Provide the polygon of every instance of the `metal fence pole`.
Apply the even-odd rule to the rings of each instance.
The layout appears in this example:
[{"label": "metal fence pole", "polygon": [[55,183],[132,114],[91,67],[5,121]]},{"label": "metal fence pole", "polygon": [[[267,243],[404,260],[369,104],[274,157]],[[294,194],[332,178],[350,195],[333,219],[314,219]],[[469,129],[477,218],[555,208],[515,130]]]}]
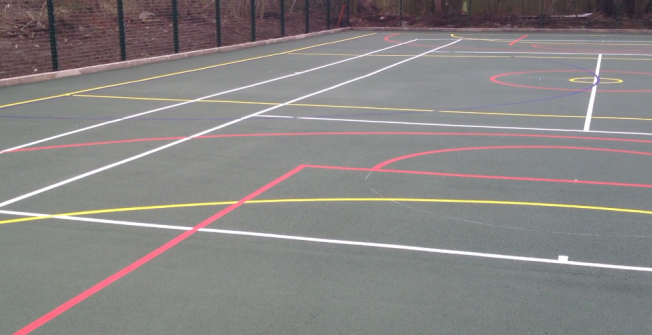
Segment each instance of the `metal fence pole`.
[{"label": "metal fence pole", "polygon": [[305,0],[305,5],[304,3],[305,11],[305,32],[306,34],[309,33],[309,19],[310,21],[309,12],[309,0]]},{"label": "metal fence pole", "polygon": [[284,37],[285,35],[285,2],[284,0],[280,0],[280,15],[281,33],[281,37]]},{"label": "metal fence pole", "polygon": [[351,26],[350,19],[350,1],[352,0],[346,0],[346,13],[347,27],[350,26]]},{"label": "metal fence pole", "polygon": [[403,0],[400,0],[399,3],[399,27],[402,27],[403,15]]},{"label": "metal fence pole", "polygon": [[219,47],[222,45],[221,32],[221,0],[215,0],[216,20],[216,31],[217,47]]},{"label": "metal fence pole", "polygon": [[172,8],[173,30],[174,52],[174,53],[178,53],[179,51],[179,41],[178,20],[178,9],[177,0],[172,0]]},{"label": "metal fence pole", "polygon": [[47,0],[47,5],[49,28],[49,33],[51,54],[52,68],[53,71],[59,71],[57,48],[56,35],[55,23],[54,8],[53,0]]},{"label": "metal fence pole", "polygon": [[543,25],[544,6],[544,4],[543,0],[541,0],[540,5],[540,12],[539,23],[539,27],[542,27]]},{"label": "metal fence pole", "polygon": [[123,0],[117,0],[117,12],[118,16],[119,34],[119,38],[120,52],[121,60],[124,61],[127,59],[126,52],[126,43],[125,32],[124,19],[123,4]]},{"label": "metal fence pole", "polygon": [[331,2],[330,0],[326,0],[326,14],[327,26],[327,30],[330,30],[331,28]]},{"label": "metal fence pole", "polygon": [[471,27],[472,25],[471,19],[472,11],[472,0],[468,0],[467,17],[468,22],[468,26]]},{"label": "metal fence pole", "polygon": [[250,3],[251,11],[250,9],[251,21],[251,38],[252,42],[255,41],[256,41],[256,24],[255,19],[256,19],[255,15],[256,7],[255,0],[251,0]]}]

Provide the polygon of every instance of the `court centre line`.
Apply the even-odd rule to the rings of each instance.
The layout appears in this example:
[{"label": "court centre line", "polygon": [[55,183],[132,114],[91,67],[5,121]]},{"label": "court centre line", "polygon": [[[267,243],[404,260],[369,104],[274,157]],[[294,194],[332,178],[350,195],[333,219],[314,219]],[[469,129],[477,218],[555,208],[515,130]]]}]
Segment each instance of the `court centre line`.
[{"label": "court centre line", "polygon": [[[376,74],[392,68],[415,59],[427,54],[454,44],[462,40],[458,40],[425,52],[419,55],[403,60],[369,73],[312,93],[290,100],[278,105],[270,107],[237,119],[206,130],[191,136],[176,141],[126,159],[85,173],[42,188],[12,199],[0,203],[0,207],[2,207],[58,187],[95,174],[126,163],[149,155],[211,132],[224,128],[231,125],[263,114],[267,112],[287,105],[340,87],[362,79],[370,77]],[[413,41],[407,42],[395,45],[372,52],[373,53],[382,51],[397,46],[413,42]],[[331,63],[332,64],[342,63],[341,62]],[[351,60],[359,57],[348,59]]]},{"label": "court centre line", "polygon": [[[138,227],[189,231],[194,230],[200,232],[237,236],[253,237],[316,243],[365,247],[430,253],[481,258],[550,264],[617,270],[644,272],[652,272],[652,268],[623,265],[599,263],[568,261],[561,261],[557,259],[550,259],[498,254],[474,252],[469,251],[412,246],[395,244],[329,239],[290,235],[286,235],[234,230],[204,228],[194,229],[191,227],[153,224],[127,221],[116,221],[85,218],[65,217],[52,217],[62,219]],[[22,212],[1,211],[8,214],[13,212],[17,215],[23,215]]]},{"label": "court centre line", "polygon": [[282,52],[247,58],[193,69],[176,72],[129,81],[102,86],[84,89],[57,95],[50,96],[1,105],[0,104],[0,109],[8,107],[21,105],[36,102],[49,100],[69,96],[75,94],[95,91],[103,89],[116,87],[153,80],[177,75],[190,73],[219,67],[234,64],[260,59],[281,55],[292,52],[304,50],[326,45],[334,44],[377,34],[375,33],[369,33],[371,34],[366,34],[324,43],[303,47]]},{"label": "court centre line", "polygon": [[599,76],[602,58],[602,54],[599,54],[597,62],[596,69],[594,73],[593,87],[592,88],[588,107],[583,130],[586,131],[590,131],[591,117],[592,117],[595,98],[597,88],[600,82],[600,78]]},{"label": "court centre line", "polygon": [[460,128],[500,129],[513,130],[543,131],[546,132],[574,132],[595,133],[621,135],[633,135],[652,136],[652,133],[634,132],[601,131],[590,130],[586,132],[578,129],[566,129],[544,128],[517,127],[499,126],[472,125],[454,124],[426,123],[391,121],[357,119],[324,118],[320,117],[301,117],[277,115],[261,115],[257,117],[305,120],[324,121],[347,122],[372,123],[383,124],[393,124],[397,125],[447,127]]},{"label": "court centre line", "polygon": [[[70,135],[122,121],[157,112],[190,104],[222,95],[258,86],[277,81],[297,76],[357,59],[392,48],[388,47],[361,55],[345,59],[335,62],[283,76],[244,86],[220,92],[206,96],[191,100],[139,113],[113,120],[108,121],[87,127],[75,130],[61,134],[28,143],[0,151],[0,155],[6,152],[34,145]],[[413,41],[398,44],[398,46],[413,42]]]}]

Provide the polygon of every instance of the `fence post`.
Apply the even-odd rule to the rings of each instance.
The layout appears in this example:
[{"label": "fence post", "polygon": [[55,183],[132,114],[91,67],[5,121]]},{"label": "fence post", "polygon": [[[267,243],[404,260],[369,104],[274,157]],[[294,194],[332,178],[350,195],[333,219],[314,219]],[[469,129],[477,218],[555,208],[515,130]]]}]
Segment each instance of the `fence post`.
[{"label": "fence post", "polygon": [[117,12],[118,16],[119,34],[119,38],[120,52],[121,60],[123,61],[127,60],[126,51],[125,28],[124,23],[123,0],[117,0]]},{"label": "fence post", "polygon": [[251,21],[251,33],[252,39],[251,37],[252,42],[256,41],[256,21],[255,23],[256,15],[255,16],[256,7],[255,0],[251,0],[250,3],[251,11],[250,9]]},{"label": "fence post", "polygon": [[49,33],[51,53],[52,69],[54,71],[59,71],[57,47],[55,23],[54,8],[53,0],[47,0],[47,5],[49,28]]},{"label": "fence post", "polygon": [[309,33],[309,0],[305,0],[305,6],[304,4],[305,10],[305,32],[306,34]]},{"label": "fence post", "polygon": [[350,19],[350,1],[352,0],[346,0],[346,8],[347,12],[346,13],[347,27],[351,26]]},{"label": "fence post", "polygon": [[539,23],[539,27],[542,27],[543,25],[544,6],[544,4],[543,0],[541,0],[540,5],[540,12]]},{"label": "fence post", "polygon": [[327,7],[326,11],[327,29],[328,30],[332,29],[331,28],[331,2],[330,0],[326,0],[326,7]]},{"label": "fence post", "polygon": [[469,29],[472,25],[471,19],[472,11],[472,0],[468,0],[467,17]]},{"label": "fence post", "polygon": [[217,47],[219,47],[222,45],[221,34],[221,0],[215,0],[216,20],[216,31]]},{"label": "fence post", "polygon": [[280,15],[281,33],[281,37],[284,37],[285,35],[285,2],[284,0],[280,0]]},{"label": "fence post", "polygon": [[172,0],[172,8],[173,30],[174,52],[174,53],[178,53],[179,51],[179,42],[178,21],[178,11],[177,0]]},{"label": "fence post", "polygon": [[402,27],[403,15],[403,0],[400,0],[399,3],[399,27]]}]

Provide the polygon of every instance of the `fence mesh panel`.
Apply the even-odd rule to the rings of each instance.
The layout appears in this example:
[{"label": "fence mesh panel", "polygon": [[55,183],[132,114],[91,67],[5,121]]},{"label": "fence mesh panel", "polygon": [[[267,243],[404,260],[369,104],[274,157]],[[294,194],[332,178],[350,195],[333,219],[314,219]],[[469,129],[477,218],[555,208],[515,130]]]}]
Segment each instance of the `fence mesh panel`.
[{"label": "fence mesh panel", "polygon": [[58,70],[209,48],[306,33],[347,26],[414,27],[531,27],[576,28],[652,28],[652,0],[307,0],[0,0],[0,78],[5,78]]},{"label": "fence mesh panel", "polygon": [[54,2],[54,11],[58,52],[59,70],[116,62],[120,60],[119,34],[117,20],[117,7],[115,3],[91,0],[62,0]]},{"label": "fence mesh panel", "polygon": [[179,0],[178,5],[179,45],[180,52],[183,52],[217,47],[216,12],[215,1],[207,0]]},{"label": "fence mesh panel", "polygon": [[0,20],[0,60],[0,78],[4,78],[52,71],[49,34],[48,32],[49,26],[46,6],[44,2],[38,1],[26,1],[0,0],[1,11]]}]

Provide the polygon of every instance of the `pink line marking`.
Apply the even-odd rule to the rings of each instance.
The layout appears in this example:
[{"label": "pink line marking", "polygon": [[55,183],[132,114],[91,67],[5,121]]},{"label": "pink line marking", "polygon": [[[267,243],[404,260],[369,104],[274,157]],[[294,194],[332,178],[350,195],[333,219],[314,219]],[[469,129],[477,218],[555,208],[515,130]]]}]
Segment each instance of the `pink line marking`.
[{"label": "pink line marking", "polygon": [[356,168],[332,166],[306,165],[307,168],[313,168],[333,170],[363,171],[374,172],[396,173],[424,175],[431,175],[449,177],[471,178],[484,179],[512,180],[563,183],[587,184],[594,185],[633,187],[652,188],[652,184],[644,184],[622,183],[613,182],[591,181],[556,179],[539,178],[523,177],[503,176],[477,175],[469,174],[458,174],[438,172],[419,171],[407,170],[378,169],[372,168]]},{"label": "pink line marking", "polygon": [[528,34],[527,34],[525,35],[524,35],[513,41],[508,45],[511,46],[512,46],[522,40],[528,36]]},{"label": "pink line marking", "polygon": [[[421,136],[425,135],[430,136],[491,136],[514,137],[554,138],[563,139],[578,139],[608,141],[644,143],[652,143],[652,140],[625,139],[611,138],[591,137],[552,135],[522,134],[490,133],[453,133],[431,132],[315,132],[313,133],[273,133],[251,134],[206,135],[196,138],[200,138],[250,137],[283,136],[318,136],[341,135],[410,135]],[[99,142],[82,143],[40,147],[24,148],[6,152],[6,153],[15,152],[45,150],[89,146],[149,141],[172,140],[177,140],[183,138],[181,135],[177,137],[153,138],[134,139]]]},{"label": "pink line marking", "polygon": [[105,279],[73,298],[16,332],[14,335],[25,335],[35,330],[101,290],[165,252],[197,232],[199,229],[203,228],[234,210],[242,205],[247,201],[252,199],[273,187],[288,178],[302,170],[306,166],[300,165],[266,185],[243,198],[236,203],[227,207],[195,226],[190,230],[186,231],[140,259]]},{"label": "pink line marking", "polygon": [[598,151],[609,152],[624,153],[642,155],[648,155],[652,156],[652,153],[634,151],[599,148],[579,147],[557,146],[491,146],[487,147],[477,147],[457,148],[453,148],[430,151],[415,153],[394,158],[378,164],[371,169],[378,170],[385,166],[398,161],[424,155],[448,152],[479,150],[502,149],[560,149],[581,150]]}]

